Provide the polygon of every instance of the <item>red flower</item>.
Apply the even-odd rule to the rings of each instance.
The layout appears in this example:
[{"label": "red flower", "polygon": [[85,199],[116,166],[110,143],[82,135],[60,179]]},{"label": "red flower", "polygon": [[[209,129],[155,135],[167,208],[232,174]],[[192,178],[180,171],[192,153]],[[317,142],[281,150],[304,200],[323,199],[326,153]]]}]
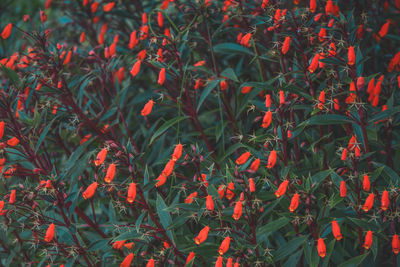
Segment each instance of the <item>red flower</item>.
[{"label": "red flower", "polygon": [[252,36],[251,33],[248,33],[242,37],[240,43],[241,45],[246,47],[250,47],[250,40]]},{"label": "red flower", "polygon": [[309,6],[310,12],[314,13],[316,11],[317,5],[316,0],[310,0],[310,8]]},{"label": "red flower", "polygon": [[131,77],[134,77],[139,73],[141,65],[141,61],[139,59],[132,67],[131,72],[130,70],[130,74],[133,76]]},{"label": "red flower", "polygon": [[218,250],[219,255],[221,255],[221,256],[225,253],[226,253],[229,248],[230,243],[231,239],[228,235],[222,242]]},{"label": "red flower", "polygon": [[154,103],[154,101],[153,100],[149,100],[145,105],[143,109],[141,110],[141,114],[142,116],[146,116],[150,114],[152,110]]},{"label": "red flower", "polygon": [[111,2],[107,4],[103,7],[104,12],[108,12],[112,10],[114,8],[115,4],[115,2]]},{"label": "red flower", "polygon": [[192,193],[187,197],[186,198],[184,201],[184,203],[191,204],[193,202],[194,198],[195,198],[199,195],[198,194],[197,192],[194,192]]},{"label": "red flower", "polygon": [[387,190],[384,190],[382,194],[381,203],[381,209],[384,211],[386,211],[389,206],[390,201],[389,198],[389,194]]},{"label": "red flower", "polygon": [[217,260],[215,264],[215,267],[223,267],[223,257],[222,256],[218,256]]},{"label": "red flower", "polygon": [[105,160],[107,154],[107,150],[108,149],[104,148],[97,154],[95,161],[94,160],[95,166],[98,166],[102,164]]},{"label": "red flower", "polygon": [[245,163],[246,163],[251,154],[249,153],[251,152],[247,152],[243,153],[238,159],[237,158],[235,162],[237,165],[241,165]]},{"label": "red flower", "polygon": [[14,189],[12,190],[11,191],[9,200],[9,204],[13,204],[15,203],[16,195],[16,190]]},{"label": "red flower", "polygon": [[16,137],[12,137],[11,139],[7,140],[7,145],[13,147],[17,145],[18,145],[19,141],[20,140]]},{"label": "red flower", "polygon": [[270,108],[271,106],[271,96],[268,94],[266,94],[265,99],[265,104],[266,108]]},{"label": "red flower", "polygon": [[257,160],[254,160],[250,167],[251,171],[256,172],[258,170],[260,162],[260,159],[255,159]]},{"label": "red flower", "polygon": [[55,232],[55,225],[52,223],[51,223],[48,228],[45,235],[44,240],[46,242],[51,242],[54,236]]},{"label": "red flower", "polygon": [[4,121],[0,121],[0,140],[1,140],[4,134],[5,124],[5,122]]},{"label": "red flower", "polygon": [[291,201],[289,208],[290,212],[294,212],[298,207],[299,203],[299,194],[297,193],[295,193],[292,198]]},{"label": "red flower", "polygon": [[268,128],[270,125],[272,121],[272,115],[271,111],[267,111],[264,116],[263,118],[262,125],[261,124],[262,128]]},{"label": "red flower", "polygon": [[366,235],[365,240],[363,246],[363,247],[368,250],[371,246],[373,241],[373,233],[372,231],[368,231]]},{"label": "red flower", "polygon": [[344,148],[342,152],[341,159],[343,161],[345,161],[347,159],[347,155],[348,151],[347,148]]},{"label": "red flower", "polygon": [[284,41],[282,48],[282,54],[286,54],[289,50],[290,44],[290,38],[291,37],[287,36]]},{"label": "red flower", "polygon": [[235,194],[232,190],[235,189],[235,184],[231,182],[228,184],[228,188],[226,190],[226,199],[231,200]]},{"label": "red flower", "polygon": [[116,167],[114,163],[111,163],[108,168],[104,180],[107,183],[109,183],[114,179],[115,175]]},{"label": "red flower", "polygon": [[319,62],[319,55],[320,57],[319,53],[318,53],[314,55],[313,59],[312,59],[309,67],[308,68],[309,72],[311,73],[316,72],[314,71],[318,68]]},{"label": "red flower", "polygon": [[134,183],[130,183],[128,190],[127,196],[127,200],[129,203],[133,203],[136,197],[136,184]]},{"label": "red flower", "polygon": [[12,23],[10,23],[6,25],[1,34],[1,36],[3,39],[7,39],[11,34],[12,30]]},{"label": "red flower", "polygon": [[180,144],[177,144],[175,148],[173,153],[172,158],[173,161],[177,161],[181,156],[182,154],[182,150],[183,148],[182,144],[178,143]]},{"label": "red flower", "polygon": [[365,191],[369,191],[370,189],[370,182],[369,177],[368,175],[364,175],[363,178],[363,190]]},{"label": "red flower", "polygon": [[399,236],[396,234],[395,234],[392,239],[392,249],[393,253],[397,255],[399,253],[400,249],[400,243]]},{"label": "red flower", "polygon": [[115,249],[119,250],[122,249],[123,245],[125,244],[126,240],[120,240],[122,241],[117,241],[113,243],[112,247]]},{"label": "red flower", "polygon": [[165,68],[162,68],[159,73],[158,84],[163,85],[165,81],[165,70],[166,72]]},{"label": "red flower", "polygon": [[341,181],[340,186],[340,196],[342,197],[346,197],[347,193],[347,190],[345,181]]},{"label": "red flower", "polygon": [[333,220],[332,223],[332,232],[334,236],[337,241],[341,240],[343,238],[341,233],[339,225],[336,220]]},{"label": "red flower", "polygon": [[253,178],[249,178],[249,188],[250,192],[255,192],[255,186]]},{"label": "red flower", "polygon": [[348,65],[352,66],[353,65],[356,63],[356,58],[354,48],[355,47],[351,46],[348,49]]},{"label": "red flower", "polygon": [[207,195],[206,200],[206,206],[207,210],[213,211],[214,209],[214,203],[211,195]]},{"label": "red flower", "polygon": [[272,150],[269,155],[268,162],[266,167],[269,169],[273,168],[275,166],[277,159],[277,152],[274,150]]},{"label": "red flower", "polygon": [[210,229],[209,226],[205,226],[194,239],[195,243],[198,245],[202,243],[206,240],[208,236],[209,230]]},{"label": "red flower", "polygon": [[276,191],[275,194],[277,198],[278,198],[286,193],[287,187],[289,183],[289,181],[288,180],[284,180],[280,185]]},{"label": "red flower", "polygon": [[366,212],[367,212],[373,207],[374,199],[375,195],[372,193],[370,193],[365,202],[362,209]]},{"label": "red flower", "polygon": [[[192,252],[190,252],[188,256],[186,261],[185,266],[192,261],[192,259],[194,259],[195,256],[195,254],[192,250]],[[193,260],[193,262],[195,261]]]},{"label": "red flower", "polygon": [[326,247],[323,239],[319,237],[317,247],[318,253],[321,258],[324,258],[326,255]]},{"label": "red flower", "polygon": [[120,267],[130,267],[131,264],[133,259],[134,255],[135,254],[131,253],[130,254],[129,253],[127,257],[126,255],[126,257],[122,262],[120,265]]},{"label": "red flower", "polygon": [[84,199],[88,199],[92,197],[94,196],[92,195],[94,195],[97,188],[98,184],[97,182],[93,182],[92,184],[88,186],[88,188],[84,191],[82,195]]},{"label": "red flower", "polygon": [[155,266],[155,262],[153,258],[151,259],[150,259],[146,265],[146,267],[154,267]]},{"label": "red flower", "polygon": [[237,201],[234,208],[234,212],[232,216],[236,221],[239,220],[242,214],[243,208],[242,201]]},{"label": "red flower", "polygon": [[378,33],[381,38],[385,36],[388,32],[390,24],[390,23],[389,19],[381,28],[379,32],[380,33]]}]

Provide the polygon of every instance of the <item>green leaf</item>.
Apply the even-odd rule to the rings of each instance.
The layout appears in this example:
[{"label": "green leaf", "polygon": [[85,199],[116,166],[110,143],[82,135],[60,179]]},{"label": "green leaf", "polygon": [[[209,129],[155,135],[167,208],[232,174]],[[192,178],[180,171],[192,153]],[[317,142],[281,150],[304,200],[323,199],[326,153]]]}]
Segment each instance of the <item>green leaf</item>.
[{"label": "green leaf", "polygon": [[318,115],[314,116],[300,124],[299,125],[298,127],[303,124],[308,125],[328,125],[339,124],[350,123],[354,123],[354,121],[345,116],[336,114],[325,114],[323,115]]},{"label": "green leaf", "polygon": [[211,92],[218,84],[220,80],[219,79],[215,79],[210,82],[209,82],[202,92],[200,96],[200,98],[197,107],[197,112],[198,112],[202,104],[205,100],[207,97]]},{"label": "green leaf", "polygon": [[184,116],[180,117],[174,118],[165,122],[153,135],[150,140],[150,143],[148,144],[152,144],[155,139],[161,135],[171,127],[175,124],[182,120],[189,118],[188,116]]},{"label": "green leaf", "polygon": [[358,256],[357,256],[340,264],[338,267],[355,267],[361,265],[362,261],[369,255],[369,252],[366,253],[362,255]]},{"label": "green leaf", "polygon": [[213,49],[215,53],[228,54],[244,54],[253,55],[253,53],[248,49],[238,44],[234,43],[222,43],[214,46]]},{"label": "green leaf", "polygon": [[279,247],[279,248],[274,254],[274,260],[279,261],[285,258],[295,252],[298,248],[300,246],[307,240],[307,236],[301,236],[299,237],[293,238],[288,241],[285,245]]},{"label": "green leaf", "polygon": [[45,138],[52,125],[56,118],[54,118],[45,128],[40,136],[40,137],[35,147],[35,152],[37,152],[41,144]]},{"label": "green leaf", "polygon": [[11,80],[12,84],[17,87],[19,79],[19,77],[17,73],[13,70],[9,68],[4,66],[5,65],[1,65],[1,67],[7,77]]},{"label": "green leaf", "polygon": [[290,219],[286,217],[282,217],[265,225],[259,228],[257,232],[257,235],[261,235],[265,234],[268,235],[273,233],[283,227],[287,224],[289,223]]},{"label": "green leaf", "polygon": [[[172,224],[172,219],[170,213],[167,211],[166,210],[167,207],[164,201],[160,195],[158,194],[157,193],[156,206],[157,213],[160,219],[160,221],[164,229],[165,229],[169,228],[167,227]],[[173,240],[172,236],[171,231],[167,230],[167,234],[171,240]]]},{"label": "green leaf", "polygon": [[220,73],[220,76],[225,77],[236,82],[240,82],[239,81],[233,69],[232,68],[228,68],[226,69]]}]

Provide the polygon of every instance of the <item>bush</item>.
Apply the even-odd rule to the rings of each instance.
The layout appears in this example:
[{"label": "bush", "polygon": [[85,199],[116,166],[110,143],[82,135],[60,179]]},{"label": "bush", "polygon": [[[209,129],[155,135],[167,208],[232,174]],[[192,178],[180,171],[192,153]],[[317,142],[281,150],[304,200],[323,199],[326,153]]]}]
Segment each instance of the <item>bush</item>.
[{"label": "bush", "polygon": [[1,202],[0,261],[2,266],[220,266],[399,266],[399,206],[400,116],[400,54],[399,45],[400,1],[310,1],[226,0],[98,1],[93,0],[21,1],[1,4],[1,49],[0,136]]}]

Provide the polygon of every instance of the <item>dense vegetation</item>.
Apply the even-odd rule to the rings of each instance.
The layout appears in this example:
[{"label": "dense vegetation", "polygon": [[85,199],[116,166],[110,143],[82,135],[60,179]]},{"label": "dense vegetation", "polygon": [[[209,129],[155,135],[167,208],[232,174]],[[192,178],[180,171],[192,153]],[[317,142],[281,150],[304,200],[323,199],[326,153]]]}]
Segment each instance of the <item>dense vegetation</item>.
[{"label": "dense vegetation", "polygon": [[0,266],[359,266],[400,266],[399,217],[400,127],[400,1],[351,0],[347,1],[203,0],[16,0],[0,2],[0,78]]}]

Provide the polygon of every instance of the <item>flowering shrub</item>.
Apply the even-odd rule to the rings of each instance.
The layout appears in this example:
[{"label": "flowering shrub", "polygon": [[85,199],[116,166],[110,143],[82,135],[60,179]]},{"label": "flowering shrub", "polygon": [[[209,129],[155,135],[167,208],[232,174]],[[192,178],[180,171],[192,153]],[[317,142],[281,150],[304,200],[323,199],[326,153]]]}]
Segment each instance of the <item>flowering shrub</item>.
[{"label": "flowering shrub", "polygon": [[201,0],[87,0],[21,1],[1,4],[0,168],[1,172],[0,209],[0,261],[2,266],[316,266],[397,266],[400,261],[399,223],[400,119],[400,27],[400,1],[335,1]]}]

